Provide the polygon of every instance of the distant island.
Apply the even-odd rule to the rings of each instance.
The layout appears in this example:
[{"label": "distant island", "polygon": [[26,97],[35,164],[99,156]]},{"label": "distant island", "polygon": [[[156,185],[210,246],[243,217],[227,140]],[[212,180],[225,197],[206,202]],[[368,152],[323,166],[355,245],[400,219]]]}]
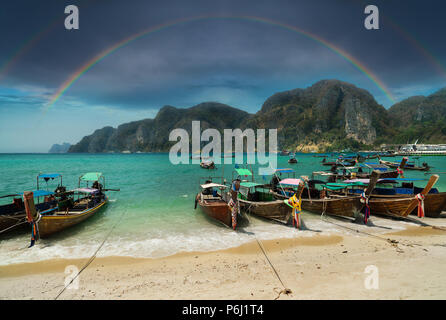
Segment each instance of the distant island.
[{"label": "distant island", "polygon": [[154,119],[146,119],[123,124],[116,128],[106,127],[97,130],[69,148],[68,152],[88,153],[137,152],[167,152],[174,143],[168,141],[170,130],[177,128],[184,128],[190,133],[192,120],[201,120],[202,129],[214,128],[222,132],[226,128],[267,128],[277,128],[279,148],[307,152],[326,152],[345,149],[358,150],[370,150],[384,143],[391,144],[406,143],[417,140],[423,143],[446,143],[446,88],[426,97],[422,96],[410,97],[386,109],[376,102],[375,98],[367,91],[349,83],[337,80],[322,80],[305,89],[296,89],[277,93],[268,98],[257,113],[253,114],[216,102],[205,102],[189,108],[177,108],[169,105],[161,108]]},{"label": "distant island", "polygon": [[60,144],[53,144],[53,145],[48,152],[49,153],[67,153],[69,149],[71,146],[71,144],[64,142],[66,143]]}]

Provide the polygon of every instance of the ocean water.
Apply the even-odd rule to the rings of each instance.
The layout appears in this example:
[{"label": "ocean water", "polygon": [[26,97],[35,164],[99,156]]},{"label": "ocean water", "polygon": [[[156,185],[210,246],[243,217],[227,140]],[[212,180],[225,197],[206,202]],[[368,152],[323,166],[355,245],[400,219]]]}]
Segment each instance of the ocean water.
[{"label": "ocean water", "polygon": [[[194,198],[199,189],[199,179],[210,175],[222,177],[223,171],[226,180],[231,182],[234,164],[217,165],[217,170],[204,170],[197,165],[174,165],[169,162],[168,154],[0,154],[0,196],[36,188],[36,176],[40,173],[61,173],[63,177],[63,184],[69,188],[76,188],[79,176],[86,172],[97,171],[106,175],[106,188],[119,188],[121,192],[108,192],[110,202],[107,207],[86,221],[51,238],[39,240],[34,247],[28,248],[30,241],[30,232],[26,229],[0,235],[0,265],[37,261],[56,258],[83,258],[90,257],[104,240],[112,227],[116,225],[98,256],[162,257],[180,252],[217,250],[236,246],[254,240],[254,236],[260,239],[268,239],[302,237],[310,237],[316,234],[354,233],[347,228],[370,230],[368,227],[336,220],[336,224],[327,222],[317,215],[308,213],[302,214],[307,230],[301,232],[290,227],[256,218],[250,216],[250,223],[241,223],[237,232],[223,226],[210,220],[198,210],[194,210]],[[298,164],[287,164],[288,157],[278,156],[278,167],[290,167],[296,170],[297,177],[301,175],[311,176],[311,172],[327,169],[320,164],[321,158],[314,157],[310,154],[297,154]],[[409,223],[374,217],[377,227],[371,227],[377,232],[386,232],[404,229]],[[434,167],[431,172],[446,172],[446,157],[427,157],[422,159]],[[426,179],[418,184],[423,186],[429,177],[422,172],[405,171],[407,177]],[[446,191],[446,175],[442,174],[436,186],[442,191]],[[256,176],[256,181],[269,181],[271,177]],[[57,183],[49,181],[48,190],[54,190]],[[0,199],[1,204],[8,203],[9,199]],[[40,181],[41,188],[47,188],[45,182]],[[401,158],[387,158],[391,161],[399,161]],[[253,166],[255,174],[258,166]]]}]

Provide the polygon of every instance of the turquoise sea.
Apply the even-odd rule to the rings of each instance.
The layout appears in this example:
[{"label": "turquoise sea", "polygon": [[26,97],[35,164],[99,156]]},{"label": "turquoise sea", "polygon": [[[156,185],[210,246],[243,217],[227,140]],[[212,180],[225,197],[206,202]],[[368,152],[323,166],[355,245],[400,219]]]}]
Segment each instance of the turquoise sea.
[{"label": "turquoise sea", "polygon": [[[69,189],[77,187],[79,176],[87,172],[101,172],[106,176],[106,188],[119,188],[121,192],[107,192],[111,201],[107,207],[85,222],[51,238],[39,240],[35,246],[28,249],[30,234],[27,230],[0,235],[0,265],[36,261],[55,258],[79,258],[90,257],[95,251],[115,224],[120,221],[97,256],[161,257],[187,251],[208,251],[232,247],[254,240],[254,235],[261,239],[272,239],[284,237],[313,236],[318,233],[349,232],[338,226],[324,221],[317,215],[304,213],[303,217],[308,230],[299,231],[287,226],[250,217],[251,223],[242,224],[237,232],[231,230],[209,220],[198,209],[194,211],[194,198],[199,189],[199,178],[211,175],[222,176],[222,165],[217,165],[217,170],[204,170],[198,164],[174,165],[169,162],[168,154],[0,154],[0,196],[36,189],[36,176],[40,173],[62,173],[63,182]],[[278,155],[278,167],[292,167],[298,175],[306,175],[311,176],[311,172],[327,169],[320,164],[322,158],[317,158],[310,154],[296,154],[297,164],[287,164],[288,157]],[[433,167],[432,172],[446,172],[446,157],[426,157],[421,159]],[[408,223],[378,218],[379,225],[394,229],[403,229]],[[429,176],[421,172],[405,171],[407,177],[427,179]],[[224,166],[225,179],[231,181],[234,164],[228,164]],[[442,174],[436,186],[442,191],[446,191],[446,175]],[[265,182],[270,180],[270,175],[264,178],[257,176],[256,181]],[[56,182],[49,182],[49,190],[54,190]],[[385,158],[391,161],[400,161],[401,158]],[[2,205],[11,200],[0,199]],[[365,226],[354,225],[355,228],[370,228]],[[41,187],[46,188],[45,182],[41,182]],[[420,181],[419,185],[424,185],[426,181]],[[351,222],[340,222],[352,226]]]}]

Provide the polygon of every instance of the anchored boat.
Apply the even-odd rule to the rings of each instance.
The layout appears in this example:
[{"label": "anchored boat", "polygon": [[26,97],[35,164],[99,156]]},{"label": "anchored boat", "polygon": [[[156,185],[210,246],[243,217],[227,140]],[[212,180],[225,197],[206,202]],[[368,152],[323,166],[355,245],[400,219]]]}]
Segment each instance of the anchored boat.
[{"label": "anchored boat", "polygon": [[[319,214],[324,214],[358,219],[360,213],[364,206],[362,199],[367,199],[374,187],[373,181],[378,181],[379,172],[374,172],[371,179],[372,181],[363,195],[357,195],[347,194],[347,188],[357,184],[326,183],[321,181],[316,181],[305,178],[306,185],[302,192],[302,208],[303,210]],[[292,179],[288,178],[280,181],[279,186],[274,188],[272,192],[275,197],[279,199],[287,199],[291,197],[300,183],[299,179]],[[322,189],[316,188],[316,184],[323,184]],[[368,216],[365,216],[366,223]]]},{"label": "anchored boat", "polygon": [[235,201],[232,206],[229,204],[230,200],[227,191],[228,186],[221,184],[213,183],[210,179],[204,184],[200,185],[201,191],[196,195],[195,202],[195,209],[199,207],[201,211],[209,217],[231,228],[236,229],[238,212],[237,204]]},{"label": "anchored boat", "polygon": [[[68,197],[63,200],[59,201],[57,205],[54,209],[40,214],[40,218],[37,222],[40,237],[44,238],[78,224],[94,215],[107,204],[108,198],[103,191],[118,191],[120,190],[105,189],[105,177],[100,172],[91,172],[85,174],[79,178],[78,188],[67,192]],[[81,187],[81,182],[86,183],[86,187]],[[93,185],[89,186],[90,182]]]},{"label": "anchored boat", "polygon": [[[34,206],[37,213],[45,212],[57,206],[57,201],[58,203],[60,193],[66,190],[62,183],[62,175],[57,173],[47,174],[42,174],[42,173],[37,176],[37,190],[32,191]],[[12,203],[0,206],[0,233],[2,233],[10,231],[28,223],[26,215],[25,205],[23,200],[24,192],[21,193],[13,194],[0,197],[1,198],[12,198]],[[56,179],[60,179],[58,184],[54,192],[40,189],[39,180],[42,179],[47,183],[47,190],[48,188],[48,181]]]},{"label": "anchored boat", "polygon": [[270,186],[253,182],[241,182],[240,187],[239,201],[241,210],[268,219],[274,220],[286,224],[289,222],[292,214],[292,209],[282,200],[276,199],[270,191]]},{"label": "anchored boat", "polygon": [[[388,178],[378,180],[377,186],[371,195],[371,199],[379,199],[388,200],[406,198],[411,200],[415,198],[417,195],[422,193],[423,189],[418,187],[414,186],[414,181],[419,181],[424,179],[393,178],[395,179]],[[424,196],[423,202],[424,204],[424,210],[425,216],[432,217],[438,217],[444,209],[446,211],[446,192],[441,192],[436,188],[432,187]],[[348,191],[354,193],[360,193],[362,192],[361,188],[354,188]],[[417,214],[418,209],[414,208],[410,214]],[[366,179],[361,182],[368,183]],[[349,180],[347,182],[356,181],[354,180]]]}]

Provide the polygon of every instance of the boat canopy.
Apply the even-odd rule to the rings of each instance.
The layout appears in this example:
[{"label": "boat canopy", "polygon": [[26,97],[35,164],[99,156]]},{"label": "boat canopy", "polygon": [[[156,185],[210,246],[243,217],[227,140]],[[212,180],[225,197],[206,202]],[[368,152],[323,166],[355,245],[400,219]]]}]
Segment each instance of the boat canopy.
[{"label": "boat canopy", "polygon": [[47,179],[54,179],[62,176],[60,175],[62,174],[57,173],[54,173],[50,174],[40,174],[39,173],[38,178]]},{"label": "boat canopy", "polygon": [[91,172],[83,175],[80,179],[84,181],[97,181],[102,177],[102,173],[98,172]]},{"label": "boat canopy", "polygon": [[235,170],[240,176],[244,175],[242,176],[251,176],[252,174],[250,170],[242,168],[236,168]]},{"label": "boat canopy", "polygon": [[247,188],[255,187],[264,185],[265,184],[261,184],[253,182],[242,182],[241,181],[240,186]]},{"label": "boat canopy", "polygon": [[383,178],[379,180],[382,181],[398,181],[398,182],[400,181],[405,182],[410,181],[408,182],[413,181],[422,181],[426,179],[416,178]]},{"label": "boat canopy", "polygon": [[[378,180],[378,183],[404,182],[418,181],[422,181],[425,179],[418,179],[400,178],[383,178]],[[368,184],[370,181],[370,179],[354,179],[352,180],[344,180],[343,183],[350,183],[359,182],[364,184]]]},{"label": "boat canopy", "polygon": [[201,185],[201,188],[205,189],[210,188],[215,188],[213,187],[222,188],[227,188],[228,186],[220,184],[214,183],[207,183],[209,184],[205,184]]},{"label": "boat canopy", "polygon": [[76,192],[90,194],[96,193],[100,190],[93,188],[79,188],[72,190],[72,192]]},{"label": "boat canopy", "polygon": [[358,183],[329,183],[325,184],[325,187],[330,190],[341,190],[349,187],[360,186],[364,186],[368,185],[361,182],[356,182]]},{"label": "boat canopy", "polygon": [[294,173],[295,171],[293,169],[289,168],[279,168],[275,169],[275,172],[288,173]]},{"label": "boat canopy", "polygon": [[298,186],[302,183],[304,182],[300,179],[290,178],[286,178],[288,179],[285,179],[279,182],[280,184],[287,185]]},{"label": "boat canopy", "polygon": [[[54,194],[54,192],[43,190],[34,190],[33,192],[32,190],[34,198],[35,197],[38,197],[52,195]],[[23,193],[19,193],[18,195],[22,195],[25,193],[21,192]]]}]

